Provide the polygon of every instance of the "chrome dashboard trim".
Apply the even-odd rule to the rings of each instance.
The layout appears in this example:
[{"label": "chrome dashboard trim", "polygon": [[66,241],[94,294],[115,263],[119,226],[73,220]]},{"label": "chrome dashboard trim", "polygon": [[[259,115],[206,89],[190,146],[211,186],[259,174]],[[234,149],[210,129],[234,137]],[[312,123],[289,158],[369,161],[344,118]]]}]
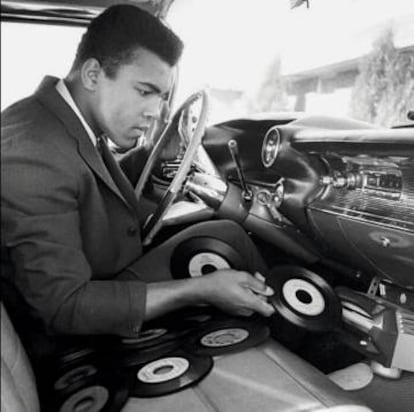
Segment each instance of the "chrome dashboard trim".
[{"label": "chrome dashboard trim", "polygon": [[[394,218],[390,219],[365,212],[357,211],[346,209],[338,208],[339,210],[334,210],[326,208],[315,206],[309,206],[308,209],[329,214],[340,217],[349,218],[356,221],[367,223],[375,223],[388,228],[405,231],[405,232],[414,233],[414,225],[406,221],[399,220]],[[401,224],[399,225],[391,222],[397,222]]]},{"label": "chrome dashboard trim", "polygon": [[276,160],[280,150],[281,140],[281,136],[277,126],[274,126],[267,131],[264,137],[261,154],[262,163],[265,168],[269,168],[274,164]]}]

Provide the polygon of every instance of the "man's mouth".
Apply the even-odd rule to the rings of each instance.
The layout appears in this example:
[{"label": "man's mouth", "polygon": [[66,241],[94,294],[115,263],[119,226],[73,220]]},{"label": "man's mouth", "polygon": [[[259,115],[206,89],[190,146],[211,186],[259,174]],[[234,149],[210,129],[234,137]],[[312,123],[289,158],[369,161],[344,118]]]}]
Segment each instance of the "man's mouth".
[{"label": "man's mouth", "polygon": [[143,127],[139,126],[141,127],[134,127],[133,129],[136,134],[138,138],[143,136],[147,133],[148,129],[148,127]]}]

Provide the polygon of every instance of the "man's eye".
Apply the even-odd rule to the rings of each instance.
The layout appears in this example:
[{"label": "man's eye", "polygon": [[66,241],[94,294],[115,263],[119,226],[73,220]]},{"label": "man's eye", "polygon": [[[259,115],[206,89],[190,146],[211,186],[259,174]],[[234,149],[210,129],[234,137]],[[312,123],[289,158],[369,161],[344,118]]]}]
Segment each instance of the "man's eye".
[{"label": "man's eye", "polygon": [[139,95],[143,97],[150,96],[148,95],[152,94],[152,91],[150,91],[142,89],[136,88],[138,89],[136,89]]}]

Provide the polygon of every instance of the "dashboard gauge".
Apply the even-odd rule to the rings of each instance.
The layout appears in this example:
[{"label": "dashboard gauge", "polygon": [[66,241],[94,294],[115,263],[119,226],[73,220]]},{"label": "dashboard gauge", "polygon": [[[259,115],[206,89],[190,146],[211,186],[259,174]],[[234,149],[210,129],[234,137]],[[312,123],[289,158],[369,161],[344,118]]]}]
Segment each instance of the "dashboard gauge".
[{"label": "dashboard gauge", "polygon": [[280,134],[277,127],[273,127],[269,129],[264,138],[262,148],[262,161],[263,165],[267,168],[271,167],[274,164],[279,152],[281,140]]}]

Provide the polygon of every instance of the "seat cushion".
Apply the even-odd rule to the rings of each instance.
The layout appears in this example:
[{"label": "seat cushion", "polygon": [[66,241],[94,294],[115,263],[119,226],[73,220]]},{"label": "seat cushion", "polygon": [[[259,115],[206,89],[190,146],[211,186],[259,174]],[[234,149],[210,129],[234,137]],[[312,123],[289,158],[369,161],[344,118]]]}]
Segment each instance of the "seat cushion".
[{"label": "seat cushion", "polygon": [[15,331],[4,306],[1,303],[1,412],[38,412],[40,409],[36,385],[33,372],[29,360],[18,336]]},{"label": "seat cushion", "polygon": [[258,347],[248,349],[242,352],[216,357],[214,366],[210,373],[197,385],[176,393],[156,398],[130,398],[122,412],[132,412],[138,410],[150,410],[154,412],[168,411],[175,412],[190,410],[194,412],[220,411],[227,412],[253,411],[270,412],[342,411],[365,412],[372,411],[353,395],[343,390],[331,381],[322,373],[312,366],[289,351],[274,340],[270,339]]}]

